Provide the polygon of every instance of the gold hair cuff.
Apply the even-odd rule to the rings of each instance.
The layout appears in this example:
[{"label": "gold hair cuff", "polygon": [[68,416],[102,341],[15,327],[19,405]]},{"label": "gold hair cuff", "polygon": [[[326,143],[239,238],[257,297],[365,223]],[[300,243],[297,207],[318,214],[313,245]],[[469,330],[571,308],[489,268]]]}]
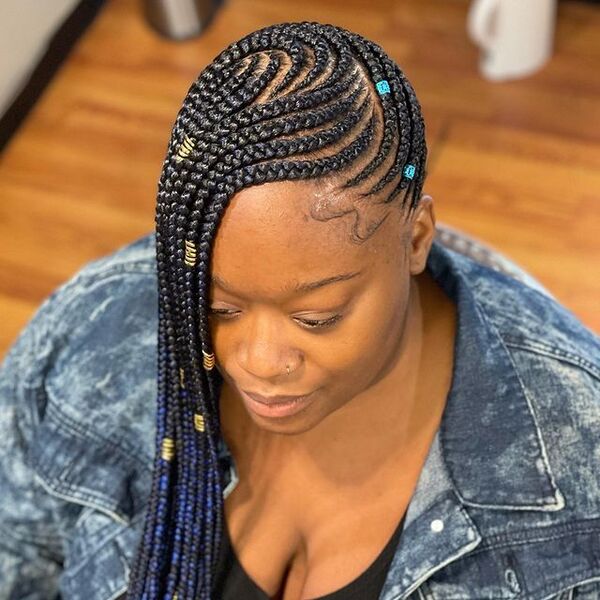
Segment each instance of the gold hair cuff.
[{"label": "gold hair cuff", "polygon": [[196,430],[200,432],[204,432],[205,430],[205,420],[203,415],[199,414],[195,413],[197,414],[194,414],[194,426]]},{"label": "gold hair cuff", "polygon": [[196,263],[197,255],[197,250],[194,242],[189,240],[185,240],[185,254],[184,261],[186,265],[190,267],[194,267]]},{"label": "gold hair cuff", "polygon": [[175,444],[173,438],[164,438],[162,442],[161,449],[161,457],[166,461],[170,461],[174,458],[175,454]]},{"label": "gold hair cuff", "polygon": [[185,389],[185,375],[184,370],[185,369],[181,368],[179,370],[179,379],[180,387],[181,389]]},{"label": "gold hair cuff", "polygon": [[188,158],[191,153],[195,147],[195,140],[186,134],[183,141],[179,146],[176,155],[175,159],[177,163],[179,163]]},{"label": "gold hair cuff", "polygon": [[213,369],[215,365],[215,357],[214,353],[207,353],[203,350],[202,352],[203,356],[203,365],[205,369],[205,370],[209,371]]}]

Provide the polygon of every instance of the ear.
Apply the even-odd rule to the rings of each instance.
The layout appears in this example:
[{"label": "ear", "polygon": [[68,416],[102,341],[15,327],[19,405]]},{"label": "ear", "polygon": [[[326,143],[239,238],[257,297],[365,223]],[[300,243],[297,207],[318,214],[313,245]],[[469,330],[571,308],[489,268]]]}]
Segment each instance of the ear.
[{"label": "ear", "polygon": [[410,220],[411,226],[411,238],[409,252],[409,269],[411,275],[416,275],[421,273],[425,270],[427,258],[432,244],[435,237],[435,217],[433,205],[433,198],[428,195],[423,195]]}]

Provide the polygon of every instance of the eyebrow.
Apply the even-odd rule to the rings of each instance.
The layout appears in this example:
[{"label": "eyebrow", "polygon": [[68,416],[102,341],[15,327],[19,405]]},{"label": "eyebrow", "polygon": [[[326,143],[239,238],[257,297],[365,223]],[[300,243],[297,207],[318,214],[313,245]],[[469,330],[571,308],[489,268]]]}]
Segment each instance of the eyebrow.
[{"label": "eyebrow", "polygon": [[[361,271],[356,271],[327,277],[316,281],[297,283],[292,287],[292,291],[299,293],[305,293],[319,289],[328,285],[342,281],[347,281],[356,277],[361,274]],[[234,294],[236,293],[233,287],[231,284],[218,275],[213,274],[211,278],[212,282],[224,290]]]}]

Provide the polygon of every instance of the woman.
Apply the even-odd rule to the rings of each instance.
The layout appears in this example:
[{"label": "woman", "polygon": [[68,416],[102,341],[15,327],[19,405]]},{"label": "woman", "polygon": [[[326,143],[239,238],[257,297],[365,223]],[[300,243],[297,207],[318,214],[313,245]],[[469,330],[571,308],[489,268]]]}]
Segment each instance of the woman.
[{"label": "woman", "polygon": [[[382,598],[600,598],[599,356],[597,339],[548,296],[441,247],[434,240],[433,200],[422,194],[426,160],[424,129],[418,101],[403,73],[376,44],[336,27],[305,23],[274,26],[252,34],[222,52],[191,87],[175,124],[159,186],[156,235],[158,324],[151,261],[153,239],[146,239],[89,268],[45,305],[4,365],[2,489],[2,569],[7,597],[115,598],[127,590],[127,598],[315,599]],[[157,382],[156,432],[149,423],[155,377]],[[147,462],[155,454],[151,480]]]}]

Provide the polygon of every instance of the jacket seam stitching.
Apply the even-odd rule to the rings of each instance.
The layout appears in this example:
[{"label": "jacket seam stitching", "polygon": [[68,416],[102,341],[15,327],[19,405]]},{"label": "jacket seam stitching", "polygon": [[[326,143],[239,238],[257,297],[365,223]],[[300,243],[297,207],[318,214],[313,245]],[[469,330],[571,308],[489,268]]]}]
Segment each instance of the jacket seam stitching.
[{"label": "jacket seam stitching", "polygon": [[[545,447],[539,427],[536,415],[519,373],[516,368],[513,358],[507,347],[503,338],[495,325],[487,316],[483,308],[477,298],[473,294],[472,299],[475,307],[481,317],[494,331],[506,353],[509,359],[527,403],[528,408],[536,431],[536,435],[546,469],[546,473],[550,482],[550,485],[554,492],[554,507],[558,501],[559,508],[564,508],[564,498],[555,483],[554,479],[547,456]],[[493,505],[482,503],[475,504],[465,499],[457,488],[453,479],[450,475],[447,463],[447,458],[444,443],[444,436],[440,434],[440,444],[443,464],[448,476],[448,479],[453,489],[462,503],[466,506],[472,505],[487,508],[495,506]],[[539,506],[535,506],[535,509],[544,508],[548,504],[543,504]],[[523,505],[513,505],[520,508]],[[508,506],[502,505],[502,507],[511,508]]]},{"label": "jacket seam stitching", "polygon": [[534,407],[527,389],[523,383],[520,373],[517,368],[513,357],[504,343],[504,341],[500,338],[505,349],[527,402],[534,424],[542,456],[546,469],[546,473],[549,479],[554,495],[554,500],[561,509],[565,504],[565,500],[556,483],[552,470],[546,449],[546,445],[538,422],[538,418]]},{"label": "jacket seam stitching", "polygon": [[553,348],[539,342],[529,341],[519,341],[508,338],[506,341],[506,346],[513,348],[531,352],[531,353],[556,359],[557,360],[571,364],[584,370],[597,379],[600,379],[600,371],[595,365],[584,358],[578,355],[561,349]]},{"label": "jacket seam stitching", "polygon": [[487,541],[481,546],[474,550],[471,554],[476,555],[491,550],[527,545],[532,543],[536,543],[559,540],[574,535],[593,533],[600,532],[600,525],[599,527],[585,528],[579,529],[561,534],[557,534],[543,535],[539,537],[532,537],[525,540],[513,540],[507,539],[498,543],[491,543]]},{"label": "jacket seam stitching", "polygon": [[47,413],[55,413],[55,417],[59,420],[61,426],[64,426],[70,433],[74,434],[81,440],[91,439],[108,447],[117,450],[129,460],[133,459],[133,461],[147,471],[153,470],[146,464],[148,463],[132,453],[133,448],[125,448],[118,443],[111,439],[108,439],[99,434],[96,430],[85,428],[72,418],[66,414],[54,403],[48,402]]},{"label": "jacket seam stitching", "polygon": [[[505,342],[494,323],[488,320],[490,327],[492,327],[498,337],[507,355],[520,386],[524,396],[535,427],[536,435],[539,445],[547,476],[554,495],[554,502],[558,504],[557,509],[563,508],[565,504],[565,500],[556,483],[554,477],[548,457],[544,440],[539,425],[537,415],[528,392],[522,380],[520,373],[517,368],[514,359]],[[475,298],[475,303],[479,308],[479,304]]]},{"label": "jacket seam stitching", "polygon": [[[53,485],[45,479],[38,473],[36,473],[36,479],[45,490],[49,494],[55,498],[81,506],[91,508],[109,517],[115,522],[126,526],[130,524],[130,519],[121,512],[116,511],[114,506],[109,507],[105,501],[107,496],[100,496],[92,490],[82,486],[78,486],[77,489],[79,496],[61,492]],[[63,488],[65,482],[59,480],[59,487]]]}]

